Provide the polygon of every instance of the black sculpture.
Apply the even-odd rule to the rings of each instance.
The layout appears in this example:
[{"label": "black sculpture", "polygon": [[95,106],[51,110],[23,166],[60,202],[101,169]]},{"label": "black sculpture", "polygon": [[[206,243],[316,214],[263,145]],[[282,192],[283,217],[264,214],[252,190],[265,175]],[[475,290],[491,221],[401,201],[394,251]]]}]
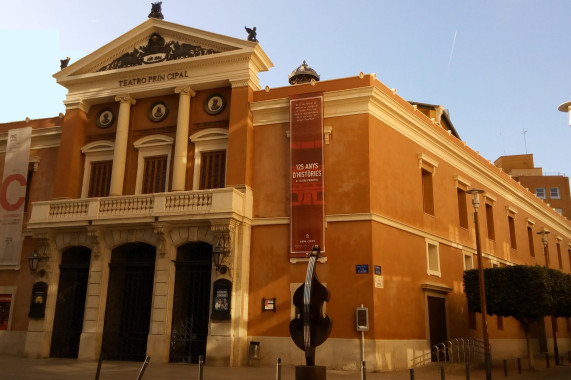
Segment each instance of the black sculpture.
[{"label": "black sculpture", "polygon": [[69,63],[70,59],[70,57],[65,58],[67,59],[60,60],[60,69],[63,69],[67,67]]},{"label": "black sculpture", "polygon": [[248,36],[247,40],[250,41],[254,42],[258,42],[257,38],[256,37],[257,35],[256,28],[255,26],[252,28],[245,27],[246,32],[247,30]]},{"label": "black sculpture", "polygon": [[315,264],[320,252],[320,246],[314,246],[310,254],[310,258],[306,275],[305,283],[296,290],[293,297],[293,302],[299,312],[294,320],[291,321],[289,326],[291,338],[299,348],[305,351],[306,366],[296,366],[296,380],[309,379],[317,380],[321,379],[325,379],[325,367],[315,366],[315,348],[323,343],[328,337],[331,331],[332,323],[329,317],[323,314],[323,303],[329,301],[330,297],[329,291],[324,285],[319,282],[315,273]]},{"label": "black sculpture", "polygon": [[161,8],[162,1],[155,3],[151,3],[152,7],[151,12],[148,16],[150,18],[164,19]]}]

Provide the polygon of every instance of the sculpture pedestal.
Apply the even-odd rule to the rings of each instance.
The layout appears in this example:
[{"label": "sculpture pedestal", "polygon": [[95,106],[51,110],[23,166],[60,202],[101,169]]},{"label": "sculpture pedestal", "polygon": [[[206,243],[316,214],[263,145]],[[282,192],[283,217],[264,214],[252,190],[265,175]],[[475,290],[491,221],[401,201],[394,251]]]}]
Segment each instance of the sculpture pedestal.
[{"label": "sculpture pedestal", "polygon": [[295,380],[326,380],[326,366],[295,366]]}]

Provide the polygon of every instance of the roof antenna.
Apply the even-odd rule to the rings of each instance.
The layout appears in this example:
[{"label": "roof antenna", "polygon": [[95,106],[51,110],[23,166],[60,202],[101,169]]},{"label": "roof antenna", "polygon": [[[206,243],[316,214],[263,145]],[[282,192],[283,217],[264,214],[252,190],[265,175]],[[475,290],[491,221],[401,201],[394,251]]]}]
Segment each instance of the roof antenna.
[{"label": "roof antenna", "polygon": [[526,155],[528,153],[527,150],[526,140],[526,136],[525,136],[528,131],[524,129],[522,129],[522,133],[524,137],[524,141],[525,151]]}]

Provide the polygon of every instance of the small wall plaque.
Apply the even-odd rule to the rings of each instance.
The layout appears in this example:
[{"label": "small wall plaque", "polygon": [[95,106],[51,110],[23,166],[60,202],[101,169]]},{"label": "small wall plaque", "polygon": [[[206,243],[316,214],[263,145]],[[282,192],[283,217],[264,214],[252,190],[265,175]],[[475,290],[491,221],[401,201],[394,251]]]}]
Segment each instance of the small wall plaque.
[{"label": "small wall plaque", "polygon": [[275,312],[276,310],[276,299],[275,297],[273,298],[263,298],[262,301],[262,312],[268,311],[272,311]]},{"label": "small wall plaque", "polygon": [[365,274],[369,273],[369,265],[367,264],[363,264],[361,265],[356,265],[356,274]]}]

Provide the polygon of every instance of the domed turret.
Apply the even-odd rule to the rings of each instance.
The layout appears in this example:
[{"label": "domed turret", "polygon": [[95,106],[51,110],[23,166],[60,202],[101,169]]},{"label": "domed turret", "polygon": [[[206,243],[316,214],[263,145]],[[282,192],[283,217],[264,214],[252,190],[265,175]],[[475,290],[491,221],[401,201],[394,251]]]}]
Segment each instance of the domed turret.
[{"label": "domed turret", "polygon": [[320,77],[317,72],[307,65],[305,59],[302,64],[289,75],[289,83],[292,85],[298,84],[307,83],[311,82],[311,80],[319,81]]}]

